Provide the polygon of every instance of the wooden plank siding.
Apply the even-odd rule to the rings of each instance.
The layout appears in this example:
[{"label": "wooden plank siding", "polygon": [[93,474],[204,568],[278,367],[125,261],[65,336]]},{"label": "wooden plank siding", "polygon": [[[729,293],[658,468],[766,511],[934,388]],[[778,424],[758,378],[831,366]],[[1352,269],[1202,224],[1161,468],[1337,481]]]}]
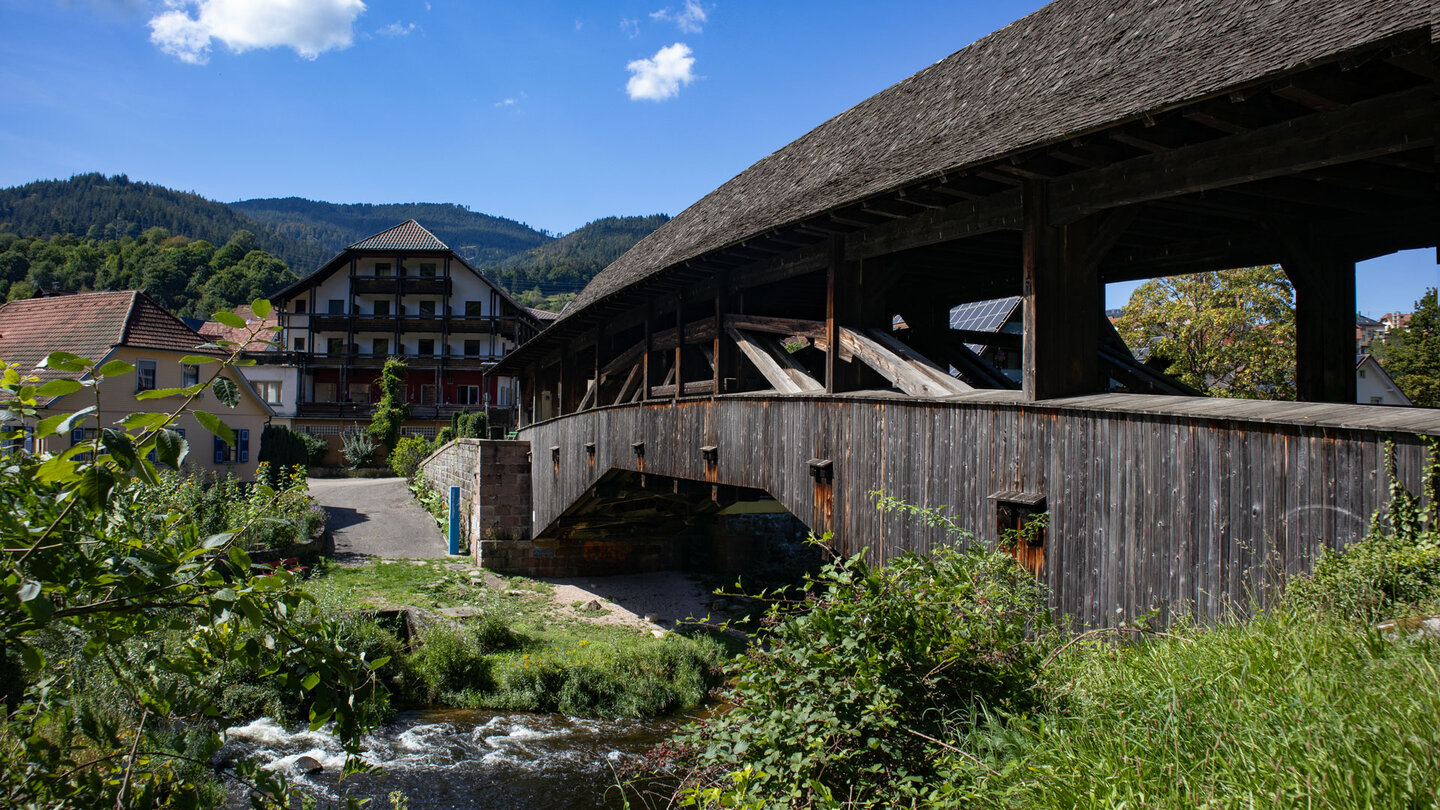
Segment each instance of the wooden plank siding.
[{"label": "wooden plank siding", "polygon": [[[1417,433],[1440,433],[1440,412],[1411,409],[1408,422],[1388,409],[1341,405],[1285,417],[1285,403],[1238,403],[1229,412],[1208,402],[1168,403],[1168,397],[1087,397],[1040,404],[1006,400],[992,394],[930,400],[859,396],[773,396],[743,395],[602,407],[531,425],[520,432],[533,451],[534,535],[543,540],[550,525],[611,468],[766,490],[817,533],[831,531],[841,552],[865,550],[877,561],[907,550],[930,551],[942,538],[937,530],[909,517],[879,514],[870,494],[874,489],[922,506],[945,507],[984,542],[997,540],[995,492],[1016,491],[1044,495],[1051,516],[1043,575],[1053,592],[1056,611],[1082,625],[1110,625],[1157,608],[1168,614],[1194,609],[1212,617],[1270,594],[1282,577],[1307,569],[1319,549],[1340,547],[1363,536],[1370,514],[1388,498],[1382,465],[1386,438],[1395,441],[1402,478],[1418,493],[1423,448]],[[811,458],[832,460],[833,485],[819,485],[809,472]],[[1385,417],[1387,431],[1357,426],[1367,409]],[[701,446],[718,447],[718,464],[706,465]],[[643,466],[632,446],[644,441]],[[584,447],[594,442],[593,464]],[[558,468],[549,448],[559,447]]]}]

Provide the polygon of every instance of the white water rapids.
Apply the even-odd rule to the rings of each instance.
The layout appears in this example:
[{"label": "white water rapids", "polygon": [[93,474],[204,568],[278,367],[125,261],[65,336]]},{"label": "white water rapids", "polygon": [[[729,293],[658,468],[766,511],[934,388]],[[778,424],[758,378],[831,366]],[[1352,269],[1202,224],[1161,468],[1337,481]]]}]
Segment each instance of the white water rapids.
[{"label": "white water rapids", "polygon": [[[336,737],[328,731],[287,730],[268,717],[226,730],[225,758],[247,757],[272,770],[283,770],[301,789],[316,796],[322,809],[346,796],[375,798],[370,807],[388,808],[387,794],[394,789],[407,793],[411,810],[450,808],[575,808],[608,806],[606,793],[621,765],[660,741],[673,726],[673,721],[594,720],[542,714],[500,714],[479,711],[445,710],[407,713],[365,738],[362,759],[384,772],[338,779],[346,757]],[[244,789],[232,791],[232,807],[245,807]],[[322,767],[317,773],[301,773],[316,762]],[[611,803],[618,803],[618,793],[609,790]]]}]

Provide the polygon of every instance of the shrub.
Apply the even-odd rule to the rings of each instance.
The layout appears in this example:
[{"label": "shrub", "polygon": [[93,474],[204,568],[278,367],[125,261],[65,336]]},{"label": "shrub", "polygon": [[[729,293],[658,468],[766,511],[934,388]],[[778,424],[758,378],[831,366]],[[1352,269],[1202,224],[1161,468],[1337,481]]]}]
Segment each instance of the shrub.
[{"label": "shrub", "polygon": [[351,432],[344,435],[342,441],[342,453],[349,469],[353,470],[363,467],[368,467],[373,464],[376,447],[374,440],[368,434],[361,432]]},{"label": "shrub", "polygon": [[1386,447],[1386,463],[1391,499],[1387,509],[1374,513],[1366,538],[1339,552],[1323,554],[1310,575],[1297,577],[1288,588],[1288,596],[1298,605],[1367,623],[1432,610],[1440,603],[1440,502],[1440,460],[1435,439],[1424,437],[1428,458],[1423,471],[1423,499],[1412,495],[1397,478],[1393,443]]},{"label": "shrub", "polygon": [[312,467],[323,465],[325,457],[329,454],[329,445],[324,438],[300,430],[297,434],[306,448],[307,454],[307,466]]},{"label": "shrub", "polygon": [[933,764],[951,727],[986,711],[1020,712],[1031,708],[1042,649],[1033,634],[1049,621],[1044,588],[1008,554],[946,545],[928,558],[907,554],[882,567],[871,567],[859,556],[827,563],[805,586],[801,604],[779,603],[769,614],[770,629],[729,666],[731,711],[680,739],[696,779],[686,786],[692,800],[740,806],[807,806],[842,798],[848,802],[885,804],[919,790],[934,776]]},{"label": "shrub", "polygon": [[426,631],[422,638],[422,644],[412,657],[412,665],[425,687],[425,699],[432,703],[440,701],[445,695],[466,690],[487,691],[493,688],[488,661],[479,635],[468,625],[460,626],[437,624]]},{"label": "shrub", "polygon": [[400,439],[391,452],[388,458],[389,463],[393,471],[399,476],[413,480],[420,464],[434,449],[429,441],[417,436],[408,436]]},{"label": "shrub", "polygon": [[272,479],[265,482],[273,486],[279,486],[278,474],[281,470],[296,466],[308,468],[313,464],[311,448],[306,438],[316,439],[324,446],[323,440],[277,425],[266,425],[262,433],[260,449],[257,458],[260,463],[268,463]]}]

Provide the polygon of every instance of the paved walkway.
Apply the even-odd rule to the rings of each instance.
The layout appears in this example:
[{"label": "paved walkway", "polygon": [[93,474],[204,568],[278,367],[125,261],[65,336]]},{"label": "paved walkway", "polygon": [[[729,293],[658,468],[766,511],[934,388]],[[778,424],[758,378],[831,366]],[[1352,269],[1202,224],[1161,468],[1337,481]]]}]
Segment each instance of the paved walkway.
[{"label": "paved walkway", "polygon": [[445,540],[432,516],[414,501],[403,477],[376,479],[310,479],[309,491],[326,510],[329,516],[327,524],[335,540],[335,559],[342,564],[361,564],[372,558],[443,558],[448,556]]}]

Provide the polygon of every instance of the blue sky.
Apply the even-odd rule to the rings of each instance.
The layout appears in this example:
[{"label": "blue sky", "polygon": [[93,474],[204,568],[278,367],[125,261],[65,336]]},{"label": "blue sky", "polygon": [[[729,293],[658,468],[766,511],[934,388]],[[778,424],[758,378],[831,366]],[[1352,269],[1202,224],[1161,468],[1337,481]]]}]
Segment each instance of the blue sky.
[{"label": "blue sky", "polygon": [[[0,106],[0,187],[95,170],[187,190],[221,201],[290,195],[335,202],[453,202],[560,233],[607,214],[677,213],[754,162],[837,113],[1041,5],[1039,0],[863,2],[739,2],[687,0],[492,3],[439,0],[0,0]],[[1439,279],[1433,250],[1388,257],[1359,269],[1360,310],[1372,314],[1404,308]],[[1129,288],[1113,285],[1109,303],[1122,303]]]}]

